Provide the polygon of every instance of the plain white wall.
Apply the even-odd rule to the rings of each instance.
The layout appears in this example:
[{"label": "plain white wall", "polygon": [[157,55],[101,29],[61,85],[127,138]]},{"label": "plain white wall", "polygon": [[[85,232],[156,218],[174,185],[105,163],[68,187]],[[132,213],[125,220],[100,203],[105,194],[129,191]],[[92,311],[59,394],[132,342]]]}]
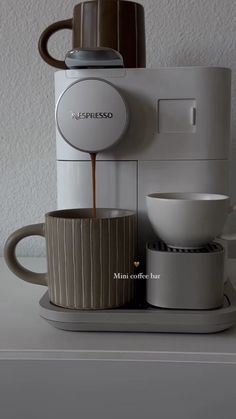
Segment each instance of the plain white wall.
[{"label": "plain white wall", "polygon": [[[0,255],[5,240],[9,233],[24,225],[43,221],[44,213],[56,207],[56,176],[55,153],[53,70],[42,61],[37,50],[38,38],[45,27],[57,20],[72,17],[72,8],[79,1],[67,0],[1,0],[0,7],[0,176],[0,229]],[[148,66],[209,65],[217,65],[231,67],[233,72],[231,182],[232,201],[236,202],[236,167],[236,0],[140,0],[146,10],[147,52]],[[59,57],[64,59],[64,53],[71,48],[70,31],[64,31],[53,38],[50,45],[51,51]],[[43,239],[26,239],[19,247],[19,253],[23,255],[41,255],[44,248]],[[231,222],[236,232],[236,217]]]}]

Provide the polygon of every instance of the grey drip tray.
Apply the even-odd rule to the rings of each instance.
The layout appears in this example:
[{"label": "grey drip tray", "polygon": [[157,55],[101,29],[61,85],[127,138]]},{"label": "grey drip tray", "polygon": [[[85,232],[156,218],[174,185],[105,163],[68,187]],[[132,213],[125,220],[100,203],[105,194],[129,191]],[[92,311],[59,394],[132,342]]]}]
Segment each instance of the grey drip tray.
[{"label": "grey drip tray", "polygon": [[236,324],[236,293],[230,281],[225,283],[225,297],[223,307],[212,310],[181,310],[153,308],[149,306],[142,309],[131,309],[91,310],[70,310],[61,308],[50,303],[48,292],[43,296],[39,303],[40,309],[40,316],[53,326],[60,329],[69,331],[108,332],[155,332],[178,333],[214,333],[228,329]]}]

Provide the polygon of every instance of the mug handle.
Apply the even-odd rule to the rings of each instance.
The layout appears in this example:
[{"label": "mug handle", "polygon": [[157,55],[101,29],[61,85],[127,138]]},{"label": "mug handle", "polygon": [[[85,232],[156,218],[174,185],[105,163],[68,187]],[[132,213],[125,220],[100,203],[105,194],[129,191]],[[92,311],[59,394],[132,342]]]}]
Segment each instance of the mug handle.
[{"label": "mug handle", "polygon": [[73,23],[73,19],[66,19],[68,20],[64,20],[56,22],[52,24],[44,30],[39,39],[38,46],[39,52],[43,60],[50,65],[57,68],[62,69],[67,69],[67,67],[64,61],[59,60],[55,59],[49,54],[48,47],[48,43],[49,39],[52,35],[58,31],[65,29],[71,29],[72,31]]},{"label": "mug handle", "polygon": [[47,273],[39,273],[33,272],[27,269],[20,264],[16,257],[15,251],[18,243],[23,239],[27,237],[36,235],[40,236],[45,237],[45,227],[44,223],[41,224],[29,225],[19,229],[10,235],[5,244],[4,251],[4,257],[7,264],[10,270],[16,275],[23,280],[34,284],[43,285],[47,286]]},{"label": "mug handle", "polygon": [[[231,233],[233,234],[221,234],[219,238],[226,240],[230,240],[228,241],[233,240],[231,241],[235,240],[236,240],[236,233]],[[236,212],[236,205],[235,205],[229,209],[229,215],[233,213],[234,212]]]}]

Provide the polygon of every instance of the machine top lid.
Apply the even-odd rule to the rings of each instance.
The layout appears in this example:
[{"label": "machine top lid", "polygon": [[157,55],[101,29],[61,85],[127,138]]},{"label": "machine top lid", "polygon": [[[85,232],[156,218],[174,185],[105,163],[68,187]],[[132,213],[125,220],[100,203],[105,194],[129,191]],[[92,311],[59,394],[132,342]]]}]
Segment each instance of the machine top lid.
[{"label": "machine top lid", "polygon": [[101,47],[96,48],[76,49],[71,50],[66,54],[65,61],[66,66],[70,69],[91,68],[124,68],[124,63],[121,54],[113,49],[109,48]]}]

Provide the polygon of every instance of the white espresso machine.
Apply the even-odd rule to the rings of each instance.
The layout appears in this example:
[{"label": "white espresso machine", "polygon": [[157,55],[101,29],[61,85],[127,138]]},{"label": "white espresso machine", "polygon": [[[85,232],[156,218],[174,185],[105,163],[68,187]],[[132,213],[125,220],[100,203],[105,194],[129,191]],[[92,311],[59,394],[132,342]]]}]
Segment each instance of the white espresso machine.
[{"label": "white espresso machine", "polygon": [[145,297],[145,281],[139,282],[134,306],[121,309],[84,312],[64,309],[51,305],[47,293],[40,302],[40,315],[57,327],[68,330],[105,331],[127,331],[209,333],[226,329],[236,323],[236,295],[226,276],[223,284],[225,254],[224,247],[219,243],[213,242],[201,249],[186,251],[171,249],[158,239],[151,226],[147,213],[146,196],[158,192],[187,192],[228,194],[228,167],[230,132],[231,84],[231,72],[228,68],[210,67],[191,67],[148,69],[125,69],[119,52],[106,48],[72,50],[68,53],[65,61],[69,69],[55,72],[57,164],[57,182],[58,208],[91,208],[93,204],[92,195],[91,154],[97,153],[97,207],[128,209],[134,210],[137,215],[137,272],[146,274],[153,268],[161,279],[148,284]]},{"label": "white espresso machine", "polygon": [[143,269],[145,265],[145,242],[155,239],[147,214],[145,196],[155,192],[202,192],[228,194],[228,165],[230,134],[231,71],[225,68],[209,67],[193,67],[146,69],[131,69],[119,68],[122,64],[122,58],[116,53],[109,50],[71,51],[66,58],[67,65],[74,68],[55,72],[56,112],[57,169],[58,208],[92,207],[91,166],[89,152],[97,152],[97,207],[132,209],[137,212],[138,246],[138,257]]}]

